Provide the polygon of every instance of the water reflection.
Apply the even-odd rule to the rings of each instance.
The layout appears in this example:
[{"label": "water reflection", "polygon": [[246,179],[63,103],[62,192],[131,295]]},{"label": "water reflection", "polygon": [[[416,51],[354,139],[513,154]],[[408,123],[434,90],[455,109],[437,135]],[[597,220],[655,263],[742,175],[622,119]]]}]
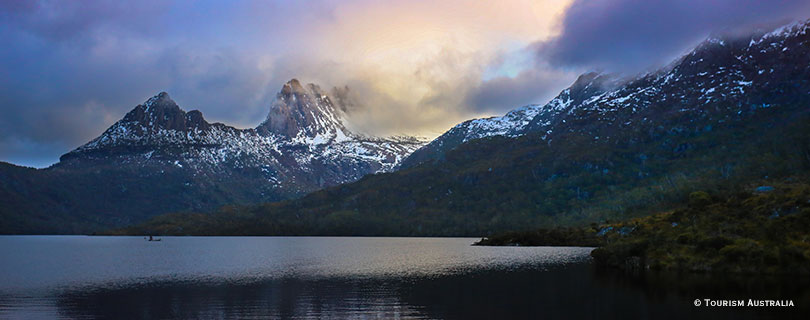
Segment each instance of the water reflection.
[{"label": "water reflection", "polygon": [[614,269],[592,268],[595,281],[599,287],[611,288],[614,292],[639,295],[646,301],[651,301],[664,305],[683,306],[687,305],[692,306],[695,299],[730,300],[761,300],[765,299],[776,300],[792,300],[796,306],[792,308],[772,308],[730,307],[720,308],[714,307],[686,308],[690,312],[684,312],[683,308],[673,308],[666,313],[670,315],[697,316],[708,319],[736,319],[787,318],[806,319],[810,312],[810,278],[804,277],[761,275],[709,274],[702,273],[647,272],[628,274]]},{"label": "water reflection", "polygon": [[[739,282],[688,276],[676,282],[656,276],[637,277],[614,272],[599,271],[588,263],[543,269],[491,270],[464,274],[409,278],[335,278],[315,280],[279,279],[246,284],[159,283],[131,288],[73,291],[60,294],[57,304],[60,316],[71,318],[103,318],[108,319],[135,318],[318,318],[481,319],[577,319],[588,318],[611,319],[653,319],[676,318],[705,319],[756,319],[764,317],[799,318],[807,314],[808,296],[807,283],[757,280]],[[792,299],[800,305],[792,309],[722,308],[696,308],[691,305],[695,297],[727,298],[748,297],[776,297],[781,295]]]},{"label": "water reflection", "polygon": [[[470,239],[291,238],[182,238],[164,247],[143,247],[142,243],[117,238],[45,239],[13,239],[25,249],[13,254],[4,246],[0,246],[1,257],[18,259],[0,261],[0,289],[0,318],[140,319],[257,318],[337,319],[350,318],[373,319],[638,319],[678,318],[711,319],[806,318],[810,304],[810,284],[805,278],[751,277],[663,274],[628,275],[615,271],[594,268],[588,258],[588,248],[487,248],[469,247]],[[788,309],[760,308],[696,308],[691,303],[696,298],[733,299],[793,299],[796,307]],[[72,254],[74,258],[61,264],[32,265],[31,261],[50,262],[53,255],[59,258]],[[8,240],[0,237],[0,245],[9,245]],[[106,270],[98,274],[88,274],[97,270]]]},{"label": "water reflection", "polygon": [[238,285],[228,284],[209,285],[168,283],[125,289],[65,293],[57,302],[62,316],[73,318],[83,317],[117,319],[137,317],[144,318],[284,318],[348,318],[355,317],[378,318],[424,318],[417,310],[400,300],[396,293],[398,289],[385,283],[373,281],[354,281],[343,279],[308,281],[292,279]]}]

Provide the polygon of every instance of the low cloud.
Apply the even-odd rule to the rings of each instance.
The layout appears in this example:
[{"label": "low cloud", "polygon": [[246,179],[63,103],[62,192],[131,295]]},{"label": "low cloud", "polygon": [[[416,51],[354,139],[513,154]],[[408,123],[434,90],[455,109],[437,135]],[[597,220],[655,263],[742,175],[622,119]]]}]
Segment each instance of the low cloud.
[{"label": "low cloud", "polygon": [[678,56],[714,32],[740,32],[757,28],[766,28],[795,19],[810,19],[810,2],[803,0],[766,1],[756,0],[666,0],[660,1],[626,0],[593,1],[589,0],[575,0],[568,9],[561,23],[561,32],[558,37],[538,43],[538,59],[561,68],[596,68],[627,73],[631,73],[663,64]]},{"label": "low cloud", "polygon": [[541,104],[548,101],[559,93],[560,89],[569,85],[576,76],[576,73],[563,71],[546,66],[541,68],[532,68],[520,71],[517,75],[511,77],[507,76],[499,76],[480,83],[468,94],[466,101],[470,108],[482,114],[501,114],[517,107],[529,104]]}]

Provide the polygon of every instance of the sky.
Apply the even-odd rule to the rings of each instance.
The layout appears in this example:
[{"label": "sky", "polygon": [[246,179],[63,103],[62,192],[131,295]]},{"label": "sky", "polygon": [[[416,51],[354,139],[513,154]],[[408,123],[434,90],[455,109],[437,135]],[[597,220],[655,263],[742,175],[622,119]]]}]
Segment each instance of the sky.
[{"label": "sky", "polygon": [[97,136],[127,112],[160,91],[167,91],[184,110],[200,109],[208,120],[243,128],[254,127],[265,119],[269,106],[281,86],[292,77],[324,87],[348,86],[361,106],[351,112],[353,123],[362,130],[380,135],[405,134],[435,137],[459,122],[476,117],[499,115],[522,105],[545,103],[575,80],[577,75],[591,70],[632,74],[667,64],[713,33],[744,32],[810,17],[810,1],[802,0],[537,0],[478,1],[474,0],[212,1],[106,1],[24,1],[0,0],[0,161],[42,168],[57,162],[59,156]]}]

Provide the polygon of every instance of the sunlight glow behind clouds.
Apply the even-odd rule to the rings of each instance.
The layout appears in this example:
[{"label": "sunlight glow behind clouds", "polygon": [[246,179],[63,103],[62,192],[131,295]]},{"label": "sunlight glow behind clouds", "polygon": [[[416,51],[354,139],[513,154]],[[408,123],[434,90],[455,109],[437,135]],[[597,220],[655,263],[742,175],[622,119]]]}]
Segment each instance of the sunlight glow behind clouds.
[{"label": "sunlight glow behind clouds", "polygon": [[[555,34],[554,26],[567,5],[567,1],[528,1],[517,0],[496,2],[486,1],[443,1],[357,2],[336,6],[331,22],[313,28],[320,35],[312,45],[314,51],[326,53],[325,58],[341,64],[340,76],[317,74],[311,76],[319,82],[328,83],[332,81],[361,82],[376,95],[362,100],[369,102],[366,119],[374,119],[371,130],[416,133],[434,137],[454,124],[471,117],[481,115],[481,110],[469,107],[466,97],[483,79],[487,66],[516,48],[522,50],[532,42],[547,39]],[[536,98],[545,98],[551,89],[538,86]],[[504,105],[498,110],[487,110],[489,114],[502,112],[518,106]]]},{"label": "sunlight glow behind clouds", "polygon": [[[364,106],[352,115],[356,125],[377,134],[401,133],[436,136],[456,123],[478,115],[501,113],[517,106],[506,103],[490,109],[471,105],[489,64],[533,42],[551,37],[568,0],[527,1],[523,0],[491,1],[367,1],[205,1],[185,2],[147,1],[128,3],[106,0],[91,0],[79,2],[44,1],[0,4],[0,42],[13,50],[0,54],[3,59],[0,94],[0,159],[40,158],[27,163],[43,164],[96,136],[137,104],[160,91],[168,91],[185,109],[200,109],[208,119],[242,127],[253,127],[264,119],[269,104],[281,85],[292,77],[326,87],[348,85]],[[527,103],[543,99],[564,86],[538,83],[536,92],[517,100]]]},{"label": "sunlight glow behind clouds", "polygon": [[480,116],[498,115],[525,104],[545,102],[573,81],[580,72],[597,68],[637,70],[670,59],[715,29],[775,21],[789,17],[810,18],[810,6],[806,0],[765,1],[749,0],[665,0],[653,2],[637,0],[573,0],[433,1],[409,0],[213,1],[153,1],[123,2],[116,0],[0,2],[0,54],[0,161],[39,165],[58,160],[58,156],[92,139],[135,106],[160,91],[168,91],[185,110],[200,109],[209,121],[217,121],[240,127],[252,127],[264,120],[269,105],[282,84],[293,77],[327,87],[348,85],[364,106],[353,113],[355,125],[377,134],[400,133],[434,137],[460,121]]}]

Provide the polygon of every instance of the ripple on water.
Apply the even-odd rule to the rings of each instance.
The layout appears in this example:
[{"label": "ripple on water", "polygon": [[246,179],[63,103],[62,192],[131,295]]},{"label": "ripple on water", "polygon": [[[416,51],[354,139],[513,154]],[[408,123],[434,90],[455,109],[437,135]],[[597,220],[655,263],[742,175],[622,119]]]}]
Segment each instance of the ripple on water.
[{"label": "ripple on water", "polygon": [[[150,303],[154,296],[162,296],[197,312],[180,317],[218,317],[223,314],[239,317],[284,315],[284,301],[265,301],[294,293],[293,309],[298,316],[318,318],[323,315],[354,317],[389,317],[422,318],[420,307],[403,302],[399,294],[409,285],[451,276],[497,270],[504,271],[528,269],[541,270],[553,266],[587,261],[590,248],[502,248],[470,246],[477,239],[465,238],[264,237],[164,237],[162,242],[149,242],[140,237],[28,236],[2,236],[0,244],[0,317],[69,318],[95,317],[102,313],[114,318],[117,310],[97,309],[99,305],[114,305],[124,300],[135,310],[150,310],[163,305]],[[205,308],[190,307],[203,298]],[[166,317],[168,311],[152,310]],[[244,296],[240,299],[229,299],[231,295]]]}]

